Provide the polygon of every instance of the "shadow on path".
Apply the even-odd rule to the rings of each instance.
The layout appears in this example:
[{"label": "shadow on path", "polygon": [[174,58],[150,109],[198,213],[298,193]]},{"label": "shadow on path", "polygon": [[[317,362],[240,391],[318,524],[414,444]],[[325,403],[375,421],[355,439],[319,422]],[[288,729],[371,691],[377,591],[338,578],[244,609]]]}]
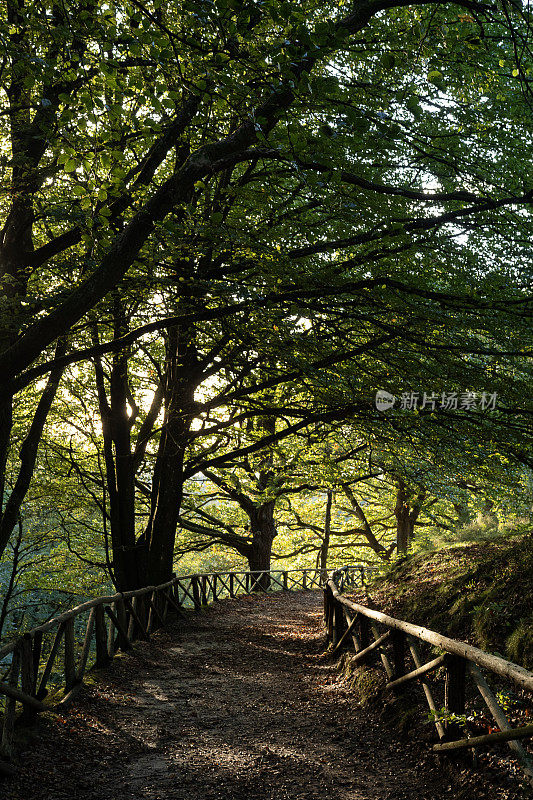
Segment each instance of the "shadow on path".
[{"label": "shadow on path", "polygon": [[199,614],[197,627],[172,626],[158,633],[150,643],[136,643],[134,652],[119,658],[90,685],[62,718],[41,719],[21,760],[23,767],[18,777],[3,784],[6,800],[230,800],[325,800],[436,800],[443,797],[486,798],[481,779],[438,762],[422,744],[401,742],[395,732],[376,716],[358,709],[331,664],[320,657],[324,645],[320,592],[278,594],[223,601]]}]

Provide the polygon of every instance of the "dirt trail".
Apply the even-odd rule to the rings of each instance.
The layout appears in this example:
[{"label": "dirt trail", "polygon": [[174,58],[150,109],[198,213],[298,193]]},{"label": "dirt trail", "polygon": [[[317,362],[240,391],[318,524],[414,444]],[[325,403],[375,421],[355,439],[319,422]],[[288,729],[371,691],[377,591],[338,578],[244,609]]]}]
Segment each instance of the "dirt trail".
[{"label": "dirt trail", "polygon": [[483,778],[438,762],[424,745],[413,740],[401,743],[397,733],[382,719],[359,710],[330,661],[321,657],[324,643],[319,592],[280,594],[224,601],[195,616],[196,627],[174,625],[156,635],[150,643],[136,643],[134,653],[121,657],[79,696],[75,704],[60,718],[41,719],[23,756],[24,767],[17,778],[3,783],[7,800],[242,800],[253,797],[263,800],[434,800],[446,797],[488,798]]}]

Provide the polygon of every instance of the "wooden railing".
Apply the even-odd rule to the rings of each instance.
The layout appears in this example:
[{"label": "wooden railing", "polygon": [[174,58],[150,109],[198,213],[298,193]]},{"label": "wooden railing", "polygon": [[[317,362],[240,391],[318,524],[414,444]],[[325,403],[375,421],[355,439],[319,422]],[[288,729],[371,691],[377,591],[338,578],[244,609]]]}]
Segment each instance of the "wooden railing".
[{"label": "wooden railing", "polygon": [[[519,740],[533,736],[533,724],[512,728],[496,696],[489,686],[480,668],[485,669],[528,692],[533,692],[533,674],[518,665],[457,640],[452,639],[430,630],[390,616],[352,601],[341,593],[350,583],[352,573],[338,570],[330,574],[324,589],[324,616],[328,640],[334,653],[351,641],[356,651],[351,663],[363,663],[378,652],[387,676],[387,688],[399,692],[412,680],[420,681],[429,707],[433,715],[439,742],[433,745],[433,750],[439,753],[448,753],[469,748],[480,748],[507,742],[514,755],[520,762],[527,780],[533,785],[533,764]],[[473,686],[481,695],[499,730],[479,736],[465,736],[462,723],[466,713],[467,676],[472,679]],[[440,669],[443,674],[444,703],[438,707],[427,675]],[[441,654],[424,663],[418,645],[418,640],[440,650]],[[408,652],[413,660],[414,668],[407,668]]]},{"label": "wooden railing", "polygon": [[[322,588],[326,576],[316,569],[302,569],[261,572],[224,572],[178,576],[165,584],[93,599],[67,611],[26,633],[0,649],[0,663],[11,660],[5,679],[0,682],[0,694],[5,696],[0,752],[5,759],[12,756],[15,725],[18,718],[28,721],[37,713],[65,704],[82,684],[85,671],[92,666],[99,668],[108,665],[118,650],[127,651],[135,639],[148,639],[153,629],[165,625],[168,614],[172,612],[190,621],[186,609],[200,611],[203,606],[226,597],[233,597],[254,591],[298,591]],[[365,578],[364,567],[356,565],[345,569],[341,573],[360,585]],[[44,702],[50,687],[65,694],[55,706]],[[5,761],[0,761],[0,772],[11,772]]]}]

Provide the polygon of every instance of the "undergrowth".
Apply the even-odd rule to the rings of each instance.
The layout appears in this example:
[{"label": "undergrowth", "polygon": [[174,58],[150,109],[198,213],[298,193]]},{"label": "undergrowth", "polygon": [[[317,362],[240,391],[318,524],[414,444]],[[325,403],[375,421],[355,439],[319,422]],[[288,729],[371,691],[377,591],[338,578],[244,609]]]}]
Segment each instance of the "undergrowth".
[{"label": "undergrowth", "polygon": [[381,610],[408,621],[428,627],[455,638],[464,639],[489,652],[501,655],[533,671],[533,535],[530,531],[516,536],[501,536],[457,545],[438,550],[423,551],[400,560],[384,575],[376,579],[369,588],[369,596],[360,595],[362,601],[371,601]]}]

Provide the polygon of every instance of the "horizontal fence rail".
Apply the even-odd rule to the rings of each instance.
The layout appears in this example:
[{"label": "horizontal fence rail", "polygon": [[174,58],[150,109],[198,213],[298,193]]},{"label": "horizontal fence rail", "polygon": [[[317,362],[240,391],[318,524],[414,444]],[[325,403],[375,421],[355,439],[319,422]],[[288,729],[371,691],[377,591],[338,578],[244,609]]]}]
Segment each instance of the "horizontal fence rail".
[{"label": "horizontal fence rail", "polygon": [[[8,671],[0,685],[0,695],[5,697],[0,745],[0,755],[5,759],[12,758],[15,725],[18,720],[29,721],[39,712],[54,710],[69,701],[82,683],[85,672],[91,667],[101,668],[109,664],[117,652],[131,649],[133,640],[149,639],[152,631],[165,625],[169,613],[173,613],[190,622],[188,610],[200,611],[202,607],[221,599],[255,592],[300,591],[322,588],[327,577],[321,569],[308,569],[218,572],[178,576],[163,584],[96,598],[81,604],[31,630],[0,649],[0,663],[10,661]],[[366,578],[364,565],[353,565],[342,569],[339,573],[346,585],[362,585]],[[51,688],[64,693],[56,705],[43,703]],[[0,773],[12,774],[12,767],[0,759]]]},{"label": "horizontal fence rail", "polygon": [[[324,616],[327,639],[336,653],[351,639],[355,652],[351,662],[363,663],[373,654],[379,653],[387,678],[386,687],[398,692],[411,681],[420,681],[427,702],[434,719],[439,742],[433,746],[434,752],[443,753],[490,746],[506,742],[520,763],[526,779],[533,786],[533,764],[519,739],[533,737],[533,724],[512,728],[496,696],[487,682],[480,668],[487,670],[526,691],[533,692],[533,674],[518,665],[463,642],[441,635],[432,630],[397,619],[353,601],[341,593],[350,586],[353,574],[352,570],[335,570],[328,578],[324,587]],[[483,699],[499,730],[480,736],[465,736],[461,722],[466,713],[466,693],[468,676]],[[428,676],[442,667],[444,703],[439,706],[443,709],[442,715],[434,696],[435,687]],[[424,663],[418,641],[439,649],[441,654]],[[415,668],[408,668],[407,660],[409,653]]]}]

